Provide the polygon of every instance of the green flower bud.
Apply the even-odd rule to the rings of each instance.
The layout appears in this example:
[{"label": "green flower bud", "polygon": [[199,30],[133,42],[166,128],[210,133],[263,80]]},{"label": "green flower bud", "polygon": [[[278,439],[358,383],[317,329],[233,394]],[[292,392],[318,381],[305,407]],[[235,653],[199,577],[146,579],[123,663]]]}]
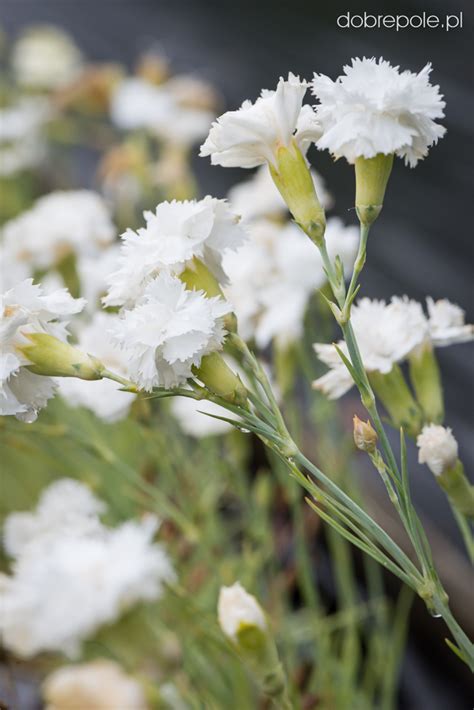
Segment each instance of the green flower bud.
[{"label": "green flower bud", "polygon": [[75,377],[86,380],[95,380],[102,379],[102,374],[104,370],[104,366],[99,360],[48,334],[42,333],[24,334],[31,344],[18,347],[18,349],[29,361],[28,369],[35,374],[54,377]]}]

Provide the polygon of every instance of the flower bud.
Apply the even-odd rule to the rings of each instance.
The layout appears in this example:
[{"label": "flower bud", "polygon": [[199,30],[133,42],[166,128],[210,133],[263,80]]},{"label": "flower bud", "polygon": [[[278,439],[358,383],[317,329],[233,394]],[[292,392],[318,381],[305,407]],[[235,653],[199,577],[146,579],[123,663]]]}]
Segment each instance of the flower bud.
[{"label": "flower bud", "polygon": [[324,238],[326,224],[324,211],[318,199],[311,173],[305,158],[294,140],[290,147],[280,146],[277,151],[277,168],[269,164],[270,171],[275,184],[288,207],[294,219],[315,244],[321,244]]},{"label": "flower bud", "polygon": [[393,154],[386,155],[381,153],[372,158],[357,157],[355,161],[356,189],[356,212],[361,223],[368,226],[374,222],[381,212],[386,188],[393,164]]},{"label": "flower bud", "polygon": [[419,462],[428,466],[436,478],[437,482],[447,495],[453,508],[464,515],[474,518],[474,486],[470,483],[465,474],[463,465],[458,456],[458,444],[450,429],[439,425],[431,424],[424,427],[417,439],[417,445],[419,449]]},{"label": "flower bud", "polygon": [[101,379],[104,368],[103,364],[94,357],[83,352],[49,334],[43,333],[29,333],[24,335],[31,343],[31,345],[24,345],[17,348],[29,361],[28,369],[35,374],[54,377],[75,377],[86,380],[96,380]]},{"label": "flower bud", "polygon": [[369,419],[365,422],[361,420],[354,414],[353,421],[353,431],[354,441],[357,448],[368,453],[375,453],[377,442],[378,437],[376,432],[372,426]]},{"label": "flower bud", "polygon": [[264,694],[273,699],[276,707],[285,708],[291,707],[288,696],[286,678],[282,665],[279,660],[277,649],[273,638],[268,629],[264,613],[257,600],[242,587],[238,581],[232,587],[221,587],[218,603],[218,618],[220,626],[225,634],[236,646],[243,660],[252,672],[260,685]]},{"label": "flower bud", "polygon": [[238,644],[239,642],[239,636],[245,628],[254,628],[257,632],[257,636],[264,636],[267,628],[264,612],[255,597],[249,594],[238,581],[230,587],[222,587],[220,591],[218,603],[218,617],[219,623],[225,635]]},{"label": "flower bud", "polygon": [[439,476],[456,464],[458,457],[458,444],[450,429],[436,424],[430,424],[423,427],[421,434],[417,438],[417,445],[419,449],[418,459],[420,464],[426,464],[435,476]]},{"label": "flower bud", "polygon": [[221,355],[217,352],[213,352],[203,357],[199,367],[194,367],[193,371],[197,378],[206,385],[209,390],[214,393],[233,404],[244,406],[247,401],[247,391],[239,376],[235,374],[227,364]]}]

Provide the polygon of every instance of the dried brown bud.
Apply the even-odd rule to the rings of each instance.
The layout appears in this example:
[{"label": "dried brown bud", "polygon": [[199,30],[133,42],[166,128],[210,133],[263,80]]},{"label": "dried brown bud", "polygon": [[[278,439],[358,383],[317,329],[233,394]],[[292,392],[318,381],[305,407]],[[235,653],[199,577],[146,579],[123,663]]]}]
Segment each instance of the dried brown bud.
[{"label": "dried brown bud", "polygon": [[375,452],[377,443],[377,434],[370,422],[371,421],[364,422],[354,415],[353,420],[353,431],[354,441],[357,448],[368,453],[372,453]]}]

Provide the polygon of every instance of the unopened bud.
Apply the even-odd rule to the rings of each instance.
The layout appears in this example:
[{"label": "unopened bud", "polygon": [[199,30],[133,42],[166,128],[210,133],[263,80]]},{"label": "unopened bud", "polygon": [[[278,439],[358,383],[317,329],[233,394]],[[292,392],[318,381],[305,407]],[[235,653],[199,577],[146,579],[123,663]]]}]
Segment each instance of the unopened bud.
[{"label": "unopened bud", "polygon": [[372,426],[369,420],[365,422],[361,420],[354,414],[353,421],[353,431],[354,441],[357,448],[368,453],[375,453],[377,442],[378,437],[376,432]]},{"label": "unopened bud", "polygon": [[104,368],[103,364],[96,358],[81,351],[49,334],[41,333],[24,334],[31,344],[18,347],[18,349],[29,361],[28,369],[35,374],[53,377],[75,377],[86,380],[96,380],[101,379]]},{"label": "unopened bud", "polygon": [[247,390],[239,376],[232,371],[223,358],[218,352],[213,352],[203,357],[199,367],[194,367],[193,371],[196,376],[209,390],[231,403],[240,406],[245,406],[247,401]]}]

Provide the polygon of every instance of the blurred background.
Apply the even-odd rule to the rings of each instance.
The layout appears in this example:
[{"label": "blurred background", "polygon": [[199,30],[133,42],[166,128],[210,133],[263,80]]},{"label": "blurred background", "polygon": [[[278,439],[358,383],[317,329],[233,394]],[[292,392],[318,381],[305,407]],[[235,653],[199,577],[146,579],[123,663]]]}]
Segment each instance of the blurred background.
[{"label": "blurred background", "polygon": [[[228,108],[236,108],[245,98],[255,99],[262,87],[273,88],[279,76],[291,71],[310,79],[314,71],[335,77],[352,56],[382,56],[393,64],[418,72],[428,61],[433,63],[432,82],[440,85],[446,101],[447,135],[413,171],[397,161],[391,178],[385,208],[372,233],[361,295],[382,298],[406,294],[415,299],[446,297],[466,309],[468,323],[474,320],[472,277],[472,176],[473,140],[472,46],[474,15],[472,2],[442,0],[393,2],[384,1],[370,4],[348,2],[252,0],[179,0],[2,0],[1,25],[9,37],[15,37],[27,24],[53,23],[69,31],[90,61],[118,61],[131,67],[137,56],[150,48],[165,54],[175,72],[195,72],[219,89]],[[434,640],[425,627],[423,609],[415,604],[403,679],[403,708],[470,708],[467,676],[455,661],[444,657],[442,633]],[[474,464],[473,401],[474,363],[461,345],[438,351],[446,389],[447,423],[454,429],[468,473]],[[439,555],[456,565],[457,533],[443,495],[430,476],[413,481],[414,496],[431,529]],[[401,31],[376,29],[339,29],[336,17],[346,12],[384,14],[463,14],[463,29],[406,29]],[[348,222],[356,221],[350,210],[353,200],[353,173],[342,160],[335,164],[327,153],[313,150],[309,157],[337,198],[334,212]],[[192,162],[202,191],[223,198],[231,186],[244,177],[243,171],[212,168],[207,160],[197,158]],[[77,158],[77,186],[91,186],[96,167],[94,154],[84,153]],[[367,472],[366,484],[373,487],[374,502],[382,507],[373,473]],[[349,401],[347,411],[354,411]]]}]

